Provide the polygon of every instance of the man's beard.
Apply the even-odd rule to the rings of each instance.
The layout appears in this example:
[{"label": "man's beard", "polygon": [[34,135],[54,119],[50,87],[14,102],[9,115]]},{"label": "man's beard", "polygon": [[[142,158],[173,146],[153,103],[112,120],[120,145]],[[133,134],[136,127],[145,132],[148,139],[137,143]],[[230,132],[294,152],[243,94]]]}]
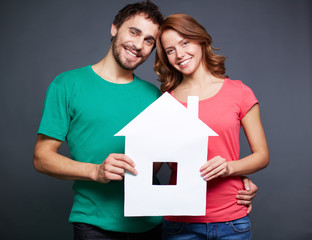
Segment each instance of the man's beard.
[{"label": "man's beard", "polygon": [[[138,66],[142,64],[146,59],[142,58],[139,51],[134,48],[136,47],[132,46],[131,47],[127,46],[128,48],[128,49],[136,51],[139,56],[141,56],[141,61],[137,62],[135,65],[131,65],[131,61],[126,60],[126,62],[122,62],[121,57],[121,52],[118,52],[117,49],[118,47],[116,42],[117,42],[116,40],[118,36],[118,34],[113,38],[112,43],[112,49],[113,55],[116,61],[120,66],[121,67],[126,70],[131,71],[135,70]],[[125,45],[124,44],[120,44],[119,47],[121,49],[123,49]]]}]

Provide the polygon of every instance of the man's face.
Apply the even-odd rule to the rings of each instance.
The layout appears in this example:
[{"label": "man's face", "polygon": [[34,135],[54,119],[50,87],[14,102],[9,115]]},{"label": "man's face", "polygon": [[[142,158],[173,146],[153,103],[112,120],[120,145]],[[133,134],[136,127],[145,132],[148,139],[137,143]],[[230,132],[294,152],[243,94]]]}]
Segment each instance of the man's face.
[{"label": "man's face", "polygon": [[145,15],[140,14],[132,17],[123,23],[118,30],[113,24],[111,31],[113,37],[112,46],[113,53],[114,57],[117,62],[123,69],[128,70],[133,70],[145,61],[148,57],[153,49],[159,25],[156,24],[149,20],[145,19]]}]

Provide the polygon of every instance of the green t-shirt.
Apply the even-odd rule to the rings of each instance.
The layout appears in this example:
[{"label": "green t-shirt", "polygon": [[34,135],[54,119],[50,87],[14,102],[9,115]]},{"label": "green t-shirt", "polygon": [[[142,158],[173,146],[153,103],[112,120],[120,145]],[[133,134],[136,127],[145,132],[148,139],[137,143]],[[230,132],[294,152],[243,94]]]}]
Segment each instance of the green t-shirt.
[{"label": "green t-shirt", "polygon": [[[160,91],[153,85],[134,76],[134,80],[126,84],[116,84],[106,81],[94,72],[91,65],[63,73],[56,77],[48,88],[38,133],[52,137],[62,141],[67,140],[72,160],[99,164],[103,162],[110,153],[124,153],[124,137],[114,135],[160,96]],[[106,230],[124,232],[143,232],[151,229],[160,223],[162,217],[124,217],[124,181],[112,181],[107,184],[103,184],[91,181],[75,181],[73,187],[75,194],[69,222],[81,222],[91,224]]]}]

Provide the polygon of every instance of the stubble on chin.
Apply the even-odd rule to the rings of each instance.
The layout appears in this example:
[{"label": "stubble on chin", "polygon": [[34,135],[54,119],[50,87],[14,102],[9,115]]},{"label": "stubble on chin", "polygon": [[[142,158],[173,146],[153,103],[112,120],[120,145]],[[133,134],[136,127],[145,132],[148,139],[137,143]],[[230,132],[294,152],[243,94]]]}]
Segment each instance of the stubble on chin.
[{"label": "stubble on chin", "polygon": [[[116,61],[119,65],[121,67],[126,70],[131,71],[135,70],[138,66],[142,64],[146,59],[145,59],[134,64],[130,63],[132,62],[126,59],[123,62],[122,58],[122,54],[121,51],[126,47],[122,44],[120,44],[117,46],[116,42],[116,38],[114,38],[112,42],[112,49],[113,55]],[[131,49],[131,47],[127,47],[130,49]]]}]

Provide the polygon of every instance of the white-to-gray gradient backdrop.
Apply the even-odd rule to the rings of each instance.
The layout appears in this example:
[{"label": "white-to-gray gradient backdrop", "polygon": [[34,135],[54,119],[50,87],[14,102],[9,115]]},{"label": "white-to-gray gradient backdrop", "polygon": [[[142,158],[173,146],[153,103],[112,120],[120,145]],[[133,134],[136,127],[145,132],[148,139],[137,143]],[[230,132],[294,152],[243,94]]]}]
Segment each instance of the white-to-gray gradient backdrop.
[{"label": "white-to-gray gradient backdrop", "polygon": [[[250,176],[259,187],[258,195],[254,201],[251,217],[254,240],[304,240],[312,239],[312,182],[311,178],[312,160],[311,154],[312,144],[312,83],[311,79],[312,57],[312,2],[308,0],[197,0],[190,1],[177,0],[155,0],[165,16],[175,13],[186,13],[195,17],[213,37],[215,47],[221,48],[220,54],[228,56],[226,63],[227,72],[232,79],[239,79],[252,88],[260,102],[261,112],[271,154],[271,162],[267,169]],[[126,4],[134,1],[74,0],[2,0],[0,4],[1,33],[0,44],[0,151],[1,155],[0,168],[0,239],[6,240],[25,239],[39,240],[72,239],[72,227],[67,221],[72,202],[73,192],[71,188],[72,182],[58,180],[35,172],[32,163],[32,154],[46,90],[53,78],[61,72],[95,63],[105,55],[110,45],[110,27],[116,13]],[[137,75],[159,86],[157,78],[152,69],[154,53],[148,61],[136,70]],[[241,155],[249,154],[248,143],[242,138]],[[61,151],[67,155],[67,148],[63,147]]]}]

